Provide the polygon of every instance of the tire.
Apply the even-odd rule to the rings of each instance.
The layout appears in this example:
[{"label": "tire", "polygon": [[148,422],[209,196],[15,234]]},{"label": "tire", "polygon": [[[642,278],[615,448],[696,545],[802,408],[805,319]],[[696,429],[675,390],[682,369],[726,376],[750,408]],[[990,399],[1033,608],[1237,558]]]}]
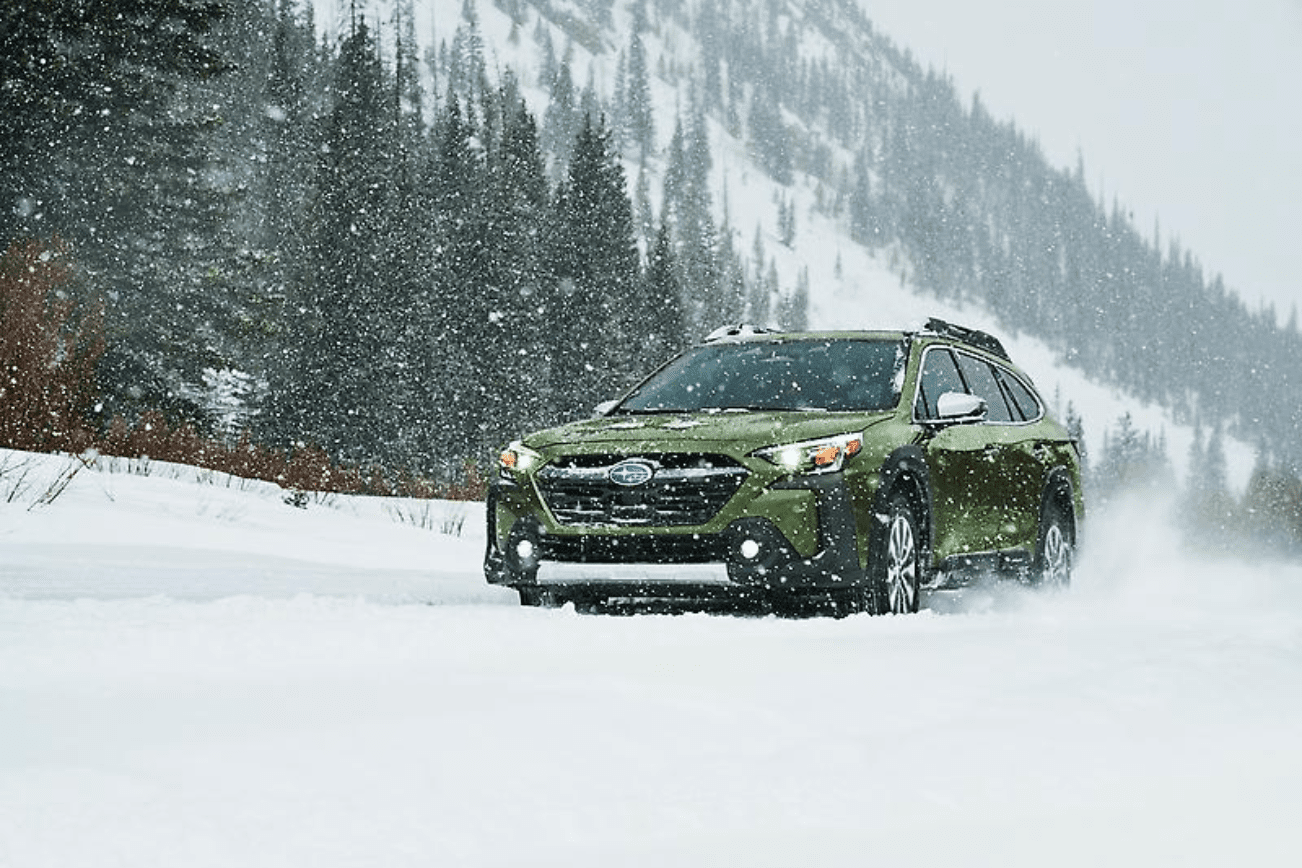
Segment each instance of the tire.
[{"label": "tire", "polygon": [[1074,526],[1069,513],[1056,502],[1049,501],[1042,511],[1037,545],[1034,578],[1034,585],[1048,589],[1065,589],[1070,585],[1074,556]]},{"label": "tire", "polygon": [[918,611],[922,569],[920,554],[917,518],[908,499],[902,495],[894,495],[889,503],[886,524],[878,552],[874,557],[873,573],[870,585],[872,595],[871,610],[878,614],[910,614]]},{"label": "tire", "polygon": [[557,608],[565,605],[565,599],[555,591],[547,588],[534,585],[523,585],[515,587],[519,595],[521,606],[528,607]]},{"label": "tire", "polygon": [[868,601],[859,587],[829,593],[826,599],[826,604],[829,614],[836,618],[842,618],[868,611]]},{"label": "tire", "polygon": [[804,594],[782,594],[771,597],[766,609],[779,618],[802,619],[816,617],[829,617],[839,619],[864,611],[864,595],[860,587],[839,590]]}]

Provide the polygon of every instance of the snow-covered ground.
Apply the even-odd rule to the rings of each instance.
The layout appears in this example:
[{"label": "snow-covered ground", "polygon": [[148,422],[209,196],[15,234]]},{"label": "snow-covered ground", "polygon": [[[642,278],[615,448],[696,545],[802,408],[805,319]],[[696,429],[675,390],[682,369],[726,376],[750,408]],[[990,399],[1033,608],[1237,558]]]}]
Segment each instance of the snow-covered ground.
[{"label": "snow-covered ground", "polygon": [[1296,865],[1302,773],[1302,568],[1210,560],[1187,554],[1153,502],[1137,502],[1096,515],[1073,589],[1047,598],[1007,589],[939,602],[919,616],[799,620],[696,615],[609,617],[521,608],[478,576],[483,521],[476,507],[338,498],[295,509],[277,489],[162,465],[150,476],[82,467],[52,503],[36,506],[71,461],[0,455],[0,866],[330,866],[1259,865]]}]

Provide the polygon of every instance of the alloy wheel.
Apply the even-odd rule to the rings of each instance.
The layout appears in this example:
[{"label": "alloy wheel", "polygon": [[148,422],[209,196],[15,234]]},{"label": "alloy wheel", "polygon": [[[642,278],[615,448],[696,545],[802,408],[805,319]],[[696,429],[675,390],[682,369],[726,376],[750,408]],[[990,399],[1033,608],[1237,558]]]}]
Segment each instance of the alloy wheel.
[{"label": "alloy wheel", "polygon": [[917,610],[918,578],[918,562],[916,540],[911,516],[906,508],[898,507],[893,512],[889,529],[886,557],[886,584],[889,612],[897,614],[909,613]]},{"label": "alloy wheel", "polygon": [[1066,587],[1070,581],[1071,559],[1071,546],[1060,522],[1052,520],[1046,530],[1043,542],[1042,567],[1042,582],[1046,587],[1057,588]]}]

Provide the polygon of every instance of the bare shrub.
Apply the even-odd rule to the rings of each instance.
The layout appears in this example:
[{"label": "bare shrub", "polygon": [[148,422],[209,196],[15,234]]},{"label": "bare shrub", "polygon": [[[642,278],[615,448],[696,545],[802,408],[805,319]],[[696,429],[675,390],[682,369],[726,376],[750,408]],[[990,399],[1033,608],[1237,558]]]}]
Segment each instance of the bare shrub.
[{"label": "bare shrub", "polygon": [[421,529],[437,531],[442,534],[457,537],[461,537],[467,516],[467,504],[463,502],[450,502],[439,500],[424,500],[414,501],[404,498],[385,508],[386,514],[397,523],[408,524]]},{"label": "bare shrub", "polygon": [[94,400],[94,365],[104,350],[102,310],[80,311],[69,295],[75,272],[63,244],[29,240],[13,242],[0,258],[0,444],[29,451],[64,451],[79,453],[93,444],[95,436],[85,421]]},{"label": "bare shrub", "polygon": [[28,458],[20,458],[21,453],[6,453],[0,460],[0,498],[7,503],[12,503],[23,498],[31,487],[29,479],[32,469],[32,461]]}]

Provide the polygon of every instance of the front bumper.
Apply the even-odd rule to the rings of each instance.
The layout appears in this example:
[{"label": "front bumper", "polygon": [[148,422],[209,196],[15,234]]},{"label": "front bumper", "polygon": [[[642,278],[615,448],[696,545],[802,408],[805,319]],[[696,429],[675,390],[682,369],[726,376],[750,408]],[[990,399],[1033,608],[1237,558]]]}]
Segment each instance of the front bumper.
[{"label": "front bumper", "polygon": [[489,491],[485,573],[488,583],[517,587],[552,587],[616,596],[680,596],[799,592],[843,588],[863,580],[853,505],[842,473],[786,479],[770,486],[773,497],[750,500],[751,505],[798,500],[812,505],[801,513],[815,525],[813,550],[803,555],[783,528],[792,524],[790,508],[770,515],[744,511],[717,530],[686,529],[682,532],[665,532],[665,528],[550,528],[542,509],[517,508],[529,499],[513,486],[494,485]]}]

